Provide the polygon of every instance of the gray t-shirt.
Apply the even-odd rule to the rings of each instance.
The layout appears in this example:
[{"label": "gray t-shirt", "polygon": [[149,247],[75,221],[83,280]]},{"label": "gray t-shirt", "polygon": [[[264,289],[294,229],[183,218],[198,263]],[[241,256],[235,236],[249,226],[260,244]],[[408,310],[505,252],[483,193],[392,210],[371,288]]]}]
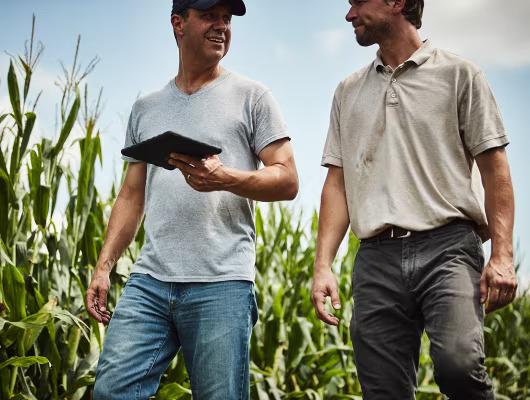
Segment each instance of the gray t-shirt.
[{"label": "gray t-shirt", "polygon": [[433,47],[426,41],[408,60],[394,70],[383,64],[379,54],[374,62],[367,67],[351,75],[339,84],[333,100],[329,130],[322,160],[324,166],[332,165],[343,168],[349,215],[352,230],[361,239],[372,237],[391,225],[419,231],[435,228],[457,218],[472,220],[480,227],[481,237],[487,238],[487,222],[480,176],[473,158],[488,149],[506,145],[508,141],[497,104],[482,72],[472,63],[450,53]]},{"label": "gray t-shirt", "polygon": [[[188,186],[179,170],[170,171],[148,164],[145,195],[145,241],[140,255],[132,268],[132,272],[146,273],[160,280],[176,282],[209,282],[233,280],[254,280],[255,248],[254,202],[226,191],[200,193]],[[226,166],[248,171],[258,169],[260,161],[257,154],[269,144],[283,138],[288,138],[286,126],[278,107],[269,90],[259,83],[224,70],[220,77],[191,95],[179,90],[173,78],[162,90],[138,99],[133,106],[128,125],[125,146],[129,146],[169,130],[223,148],[219,158]],[[127,157],[122,158],[129,162],[138,161]]]}]

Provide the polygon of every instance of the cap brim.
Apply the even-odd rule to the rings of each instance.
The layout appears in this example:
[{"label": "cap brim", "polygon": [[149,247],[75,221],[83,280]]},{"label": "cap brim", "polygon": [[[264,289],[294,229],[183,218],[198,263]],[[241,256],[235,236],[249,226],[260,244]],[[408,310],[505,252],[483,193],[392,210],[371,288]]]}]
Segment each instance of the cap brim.
[{"label": "cap brim", "polygon": [[[224,0],[230,7],[232,15],[243,16],[246,12],[246,8],[244,2],[241,0]],[[191,3],[190,7],[195,9],[204,10],[212,7],[217,4],[223,0],[199,0]]]}]

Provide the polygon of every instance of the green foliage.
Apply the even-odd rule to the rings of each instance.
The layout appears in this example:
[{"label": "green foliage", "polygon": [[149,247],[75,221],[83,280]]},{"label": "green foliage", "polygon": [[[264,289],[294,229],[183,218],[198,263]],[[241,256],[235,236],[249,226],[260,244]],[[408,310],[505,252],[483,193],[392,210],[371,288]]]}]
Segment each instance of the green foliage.
[{"label": "green foliage", "polygon": [[[31,102],[31,81],[42,47],[34,47],[33,33],[24,57],[12,58],[7,75],[7,88],[11,109],[0,116],[0,399],[89,399],[96,365],[104,337],[105,328],[89,318],[85,310],[84,296],[103,241],[110,208],[117,191],[113,186],[109,199],[102,199],[94,184],[96,162],[102,162],[100,136],[97,126],[99,106],[89,112],[87,87],[81,90],[83,80],[97,62],[93,59],[82,73],[78,61],[79,39],[71,68],[63,67],[64,77],[60,84],[59,126],[55,140],[44,138],[31,142],[37,117],[36,104],[40,94]],[[261,317],[253,330],[251,353],[251,398],[260,400],[277,399],[361,399],[361,393],[348,330],[351,313],[351,277],[358,241],[351,235],[336,268],[343,308],[337,314],[341,321],[339,327],[329,327],[317,320],[310,299],[310,289],[318,214],[314,213],[307,227],[301,216],[282,206],[256,209],[257,255],[256,295]],[[507,307],[486,318],[486,362],[499,399],[523,400],[529,398],[530,332],[530,298],[524,295]],[[171,363],[162,380],[156,399],[192,399],[183,357],[180,353]],[[110,309],[116,303],[129,270],[143,243],[144,233],[142,229],[119,262],[111,277],[113,288],[108,297]],[[418,378],[418,400],[442,399],[433,379],[432,363],[428,355],[429,342],[424,336]],[[81,161],[75,170],[64,162],[65,151],[74,152]],[[73,140],[74,131],[81,136]]]},{"label": "green foliage", "polygon": [[487,351],[486,365],[497,389],[498,399],[525,400],[530,399],[530,296],[520,296],[510,305],[486,317],[485,326],[485,344]]},{"label": "green foliage", "polygon": [[[34,69],[42,51],[42,45],[34,47],[33,32],[24,57],[12,57],[7,75],[7,85],[11,110],[0,115],[1,154],[0,159],[0,364],[0,398],[51,399],[67,398],[78,399],[88,395],[87,389],[94,383],[94,371],[102,341],[102,328],[87,318],[83,302],[83,293],[91,277],[91,272],[102,243],[107,203],[101,200],[94,184],[96,159],[101,160],[100,135],[96,128],[98,109],[88,111],[88,92],[85,85],[83,96],[80,88],[86,73],[95,65],[93,60],[83,72],[77,62],[79,43],[78,39],[72,69],[64,69],[64,79],[60,82],[61,96],[58,137],[55,141],[45,138],[31,142],[37,117],[35,110],[40,93],[31,101],[31,81]],[[78,145],[79,171],[74,171],[63,160],[66,151],[75,151],[74,145]],[[70,198],[66,211],[54,212],[61,196]],[[112,279],[120,286],[124,279],[115,274]],[[115,303],[117,292],[110,293],[110,303]],[[82,138],[73,141],[74,132]]]},{"label": "green foliage", "polygon": [[258,208],[256,215],[257,235],[257,263],[256,294],[261,317],[254,330],[252,341],[251,367],[253,374],[252,399],[297,398],[319,399],[325,397],[331,399],[345,398],[341,394],[360,395],[360,387],[356,375],[348,329],[351,310],[347,305],[351,296],[351,276],[355,254],[358,247],[358,241],[351,235],[340,267],[339,280],[341,303],[345,306],[339,314],[341,321],[338,327],[329,327],[320,322],[314,313],[310,294],[317,222],[317,213],[313,215],[309,232],[301,223],[301,215],[295,216],[284,207],[270,207],[267,211],[266,219]]}]

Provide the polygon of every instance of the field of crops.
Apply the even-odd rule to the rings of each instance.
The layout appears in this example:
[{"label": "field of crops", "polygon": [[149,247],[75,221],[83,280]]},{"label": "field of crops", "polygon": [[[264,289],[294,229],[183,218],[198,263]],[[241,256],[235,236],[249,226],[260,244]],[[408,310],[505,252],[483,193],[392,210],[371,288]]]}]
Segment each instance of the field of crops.
[{"label": "field of crops", "polygon": [[[72,65],[64,69],[61,81],[62,95],[58,100],[59,126],[55,139],[40,138],[33,128],[37,119],[39,94],[31,92],[31,79],[41,50],[31,39],[23,56],[13,57],[8,71],[1,71],[0,95],[9,95],[11,108],[0,112],[0,399],[89,399],[97,361],[105,333],[104,328],[88,318],[83,300],[103,239],[107,220],[116,190],[104,199],[95,185],[95,167],[102,159],[97,105],[93,108],[84,80],[93,65],[82,68],[78,65],[77,50]],[[316,319],[309,297],[317,218],[314,214],[308,226],[302,225],[302,214],[281,206],[258,208],[256,215],[257,238],[256,289],[260,318],[253,334],[251,355],[252,399],[360,399],[361,395],[348,329],[351,312],[351,275],[358,242],[350,236],[346,253],[336,264],[343,307],[340,327],[327,327]],[[487,317],[486,334],[487,365],[494,382],[498,399],[530,400],[530,297],[521,295],[513,304]],[[173,361],[163,378],[156,399],[192,399],[182,358],[179,354]],[[129,269],[143,242],[143,234],[141,230],[110,277],[114,288],[109,295],[110,308],[115,305],[127,277]],[[433,369],[428,353],[429,341],[424,337],[418,381],[418,399],[441,399],[433,378]],[[76,169],[63,162],[66,150],[77,152],[81,161]],[[73,129],[81,129],[82,137],[72,141]],[[61,195],[69,200],[62,203]]]}]

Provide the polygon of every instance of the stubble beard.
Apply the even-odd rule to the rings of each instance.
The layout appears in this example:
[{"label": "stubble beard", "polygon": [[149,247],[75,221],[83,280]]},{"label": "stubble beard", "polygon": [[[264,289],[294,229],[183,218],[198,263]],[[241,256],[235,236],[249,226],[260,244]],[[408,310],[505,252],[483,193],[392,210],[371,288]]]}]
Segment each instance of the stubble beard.
[{"label": "stubble beard", "polygon": [[386,21],[382,21],[381,23],[368,27],[364,24],[364,32],[361,34],[356,34],[356,40],[359,45],[363,47],[368,47],[374,44],[377,44],[387,38],[391,35],[391,27],[390,23]]}]

